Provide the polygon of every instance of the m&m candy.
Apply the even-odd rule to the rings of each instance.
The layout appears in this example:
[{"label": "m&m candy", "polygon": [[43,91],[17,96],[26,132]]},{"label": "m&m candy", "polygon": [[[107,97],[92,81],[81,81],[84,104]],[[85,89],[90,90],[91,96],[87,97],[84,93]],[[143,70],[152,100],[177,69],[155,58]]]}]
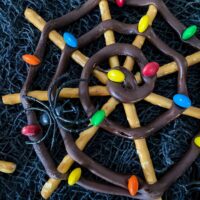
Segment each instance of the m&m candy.
[{"label": "m&m candy", "polygon": [[195,145],[200,148],[200,136],[197,136],[194,140]]},{"label": "m&m candy", "polygon": [[23,126],[21,133],[26,136],[35,136],[41,132],[41,127],[38,125],[28,125],[24,127]]},{"label": "m&m candy", "polygon": [[177,105],[182,108],[189,108],[191,105],[191,101],[188,96],[187,96],[183,94],[176,94],[175,96],[174,94],[173,101],[176,105]]},{"label": "m&m candy", "polygon": [[149,25],[149,16],[148,15],[144,15],[140,20],[138,26],[138,31],[141,33],[145,32]]},{"label": "m&m candy", "polygon": [[28,64],[35,66],[40,64],[41,62],[39,58],[34,55],[26,54],[22,56],[22,58],[24,61],[25,62]]},{"label": "m&m candy", "polygon": [[146,65],[145,66],[142,71],[143,76],[151,77],[156,75],[159,69],[159,64],[156,62],[151,62]]},{"label": "m&m candy", "polygon": [[192,38],[196,33],[198,29],[196,25],[192,25],[190,26],[184,30],[184,32],[182,34],[182,39],[186,41]]},{"label": "m&m candy", "polygon": [[98,126],[102,123],[106,116],[106,114],[104,110],[100,110],[98,111],[92,116],[91,120],[91,124],[94,126]]},{"label": "m&m candy", "polygon": [[107,75],[109,80],[115,82],[120,83],[124,81],[125,80],[125,76],[124,73],[119,70],[115,69],[113,69],[109,71]]},{"label": "m&m candy", "polygon": [[129,193],[132,195],[130,196],[135,196],[137,193],[139,188],[139,184],[138,180],[136,176],[133,175],[129,178],[128,183],[128,187]]},{"label": "m&m candy", "polygon": [[73,170],[70,174],[68,178],[68,184],[71,186],[75,185],[79,180],[81,176],[82,172],[81,168],[77,168]]},{"label": "m&m candy", "polygon": [[116,3],[118,7],[123,7],[125,3],[125,0],[115,0]]},{"label": "m&m candy", "polygon": [[68,32],[65,32],[63,36],[64,38],[65,43],[70,47],[75,48],[79,47],[78,46],[78,41],[75,37],[75,36]]}]

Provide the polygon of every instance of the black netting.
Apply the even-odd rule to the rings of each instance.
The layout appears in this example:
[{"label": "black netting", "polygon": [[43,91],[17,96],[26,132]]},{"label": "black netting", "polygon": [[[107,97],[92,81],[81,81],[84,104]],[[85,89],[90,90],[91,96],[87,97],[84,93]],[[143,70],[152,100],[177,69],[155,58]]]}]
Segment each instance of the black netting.
[{"label": "black netting", "polygon": [[[85,1],[79,0],[54,0],[50,1],[46,0],[29,1],[25,0],[0,0],[0,7],[0,95],[4,95],[10,93],[19,92],[27,74],[27,70],[26,65],[22,62],[21,57],[26,52],[33,53],[41,33],[25,20],[23,13],[27,6],[32,8],[47,20],[58,17],[81,5]],[[19,118],[13,126],[13,122],[18,114],[22,109],[22,105],[14,106],[5,106],[1,104],[0,109],[0,160],[8,160],[17,163],[17,171],[12,175],[0,174],[0,199],[16,199],[25,200],[41,199],[40,191],[47,178],[46,174],[40,162],[36,156],[31,145],[25,145],[26,138],[20,135],[20,130],[26,121],[25,115]],[[161,130],[158,135],[148,139],[148,143],[155,168],[158,177],[162,176],[182,155],[187,149],[191,139],[199,130],[199,121],[186,116],[182,116]],[[105,166],[119,172],[135,173],[142,176],[142,172],[136,152],[131,141],[112,136],[101,129],[91,142],[90,142],[85,151],[89,155],[95,160],[101,163]],[[163,199],[174,200],[195,200],[200,199],[198,192],[200,189],[200,182],[198,182],[200,177],[200,161],[198,158],[195,162],[187,171],[165,194]],[[195,24],[200,27],[200,0],[165,0],[166,4],[177,17],[182,22],[186,25]],[[78,200],[76,199],[87,200],[91,199],[100,200],[124,200],[129,198],[104,195],[87,191],[77,186],[73,187],[69,187],[63,182],[51,198],[58,200],[65,199]],[[40,70],[37,79],[34,83],[33,89],[46,89],[49,84],[60,57],[60,50],[49,42],[49,46],[43,66]],[[157,34],[171,47],[185,55],[195,52],[191,47],[182,43],[175,32],[171,27],[169,27],[162,17],[158,15],[153,26]],[[65,29],[71,32],[78,36],[81,35],[91,29],[100,22],[100,17],[99,10],[97,9],[86,16],[82,18],[72,25],[61,30],[61,34]],[[194,106],[200,106],[200,71],[199,64],[190,68],[187,81],[188,82],[189,94]],[[125,7],[123,11],[112,4],[111,11],[113,18],[128,23],[134,23],[138,21],[142,15],[146,12],[146,8],[131,8]],[[172,97],[176,90],[176,73],[158,80],[155,90],[157,93],[167,97]],[[142,124],[145,124],[155,118],[163,110],[150,104],[141,102],[137,104],[137,109]],[[163,55],[157,49],[147,42],[143,49],[146,55],[149,60],[154,60],[163,64],[171,60]],[[51,150],[51,155],[58,164],[65,154],[65,152],[60,135],[55,135],[53,148]],[[82,51],[89,56],[105,45],[103,37]],[[81,71],[81,67],[71,61],[68,71],[72,79],[80,77]],[[111,118],[121,120],[122,106],[118,106],[118,109],[112,114]],[[117,41],[131,42],[133,38],[116,34]],[[50,150],[51,145],[52,135],[50,134],[45,141]],[[92,178],[92,175],[84,170],[85,175]],[[100,98],[99,104],[105,102],[105,99]],[[75,100],[75,104],[80,103]],[[124,114],[124,124],[126,122]]]}]

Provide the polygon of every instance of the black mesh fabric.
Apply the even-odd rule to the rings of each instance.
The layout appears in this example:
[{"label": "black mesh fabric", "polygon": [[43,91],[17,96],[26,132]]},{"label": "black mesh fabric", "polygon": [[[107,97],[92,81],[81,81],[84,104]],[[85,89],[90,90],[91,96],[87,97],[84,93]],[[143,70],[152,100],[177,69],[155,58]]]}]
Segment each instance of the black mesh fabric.
[{"label": "black mesh fabric", "polygon": [[[54,0],[50,1],[46,0],[29,1],[25,0],[0,0],[0,94],[2,95],[19,92],[25,80],[27,73],[27,66],[22,62],[21,57],[24,53],[33,53],[40,36],[40,32],[25,20],[23,13],[26,7],[34,8],[44,19],[49,20],[60,16],[80,6],[85,1],[79,0]],[[22,109],[22,105],[12,106],[6,106],[1,103],[0,110],[0,160],[14,161],[17,165],[17,171],[11,175],[0,173],[0,199],[13,200],[25,200],[42,199],[40,193],[42,187],[48,178],[39,160],[33,150],[32,146],[25,144],[26,138],[21,135],[20,130],[22,126],[26,123],[26,119],[23,115],[13,124],[14,120]],[[181,116],[161,130],[158,135],[148,138],[148,145],[158,178],[162,176],[170,167],[178,161],[187,149],[194,134],[199,131],[199,121],[193,118],[185,116]],[[117,172],[131,173],[143,176],[141,168],[135,148],[132,141],[115,137],[103,130],[99,130],[97,134],[88,145],[84,152],[103,165]],[[196,200],[200,199],[199,191],[200,189],[200,159],[197,159],[181,178],[164,194],[163,199],[168,200]],[[166,4],[179,20],[187,26],[194,24],[200,27],[200,0],[165,0]],[[128,200],[129,198],[108,195],[90,192],[77,186],[69,187],[64,181],[49,199],[61,200],[65,199],[78,200]],[[42,67],[39,71],[37,78],[32,89],[46,89],[54,73],[60,57],[60,50],[49,41],[49,47]],[[185,56],[196,51],[189,46],[182,43],[175,32],[165,21],[160,15],[158,15],[153,26],[156,33],[170,46]],[[98,8],[68,27],[63,27],[60,33],[67,31],[71,32],[78,37],[90,30],[101,21]],[[200,64],[189,68],[187,81],[189,90],[189,94],[194,106],[200,107]],[[124,7],[123,11],[115,5],[110,5],[111,11],[113,18],[128,23],[136,23],[148,8],[136,8]],[[177,73],[160,79],[156,83],[155,92],[171,99],[176,92]],[[143,101],[136,104],[139,117],[143,126],[161,114],[164,110]],[[162,64],[170,62],[171,60],[154,47],[147,41],[142,49],[149,60],[154,60]],[[51,155],[58,165],[66,153],[60,135],[56,134],[51,151]],[[83,50],[86,55],[90,56],[106,45],[103,37]],[[125,115],[122,107],[120,104],[111,116],[112,119],[117,120],[121,123],[127,124]],[[72,79],[80,77],[81,71],[81,67],[71,61],[68,70]],[[133,36],[125,37],[116,33],[116,41],[131,43]],[[91,179],[100,180],[84,169],[84,175]],[[52,138],[51,133],[45,141],[45,143],[50,149]],[[95,101],[101,106],[106,98],[96,98]],[[73,104],[79,104],[78,100],[74,100]],[[75,133],[74,137],[78,137]]]}]

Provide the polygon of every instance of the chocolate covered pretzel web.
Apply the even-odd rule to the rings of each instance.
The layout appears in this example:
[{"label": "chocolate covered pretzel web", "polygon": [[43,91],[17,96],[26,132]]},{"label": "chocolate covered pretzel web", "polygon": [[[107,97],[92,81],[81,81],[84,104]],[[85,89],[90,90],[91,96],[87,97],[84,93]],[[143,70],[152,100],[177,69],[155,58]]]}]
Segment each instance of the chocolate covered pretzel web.
[{"label": "chocolate covered pretzel web", "polygon": [[[191,164],[199,154],[199,134],[197,134],[192,142],[188,151],[180,161],[157,182],[148,150],[144,139],[140,139],[156,133],[162,127],[182,114],[186,114],[194,117],[199,118],[199,108],[192,107],[187,93],[186,78],[188,66],[199,62],[199,51],[186,59],[181,55],[169,47],[157,37],[153,30],[150,26],[156,14],[157,10],[163,15],[165,19],[178,33],[182,40],[199,50],[200,46],[199,40],[194,35],[196,32],[196,26],[184,27],[169,11],[162,1],[116,1],[119,6],[126,4],[130,6],[145,6],[151,4],[147,13],[140,21],[139,24],[131,25],[125,24],[111,19],[108,6],[108,2],[104,0],[100,1],[88,0],[82,7],[62,17],[47,23],[33,11],[28,9],[25,14],[27,19],[43,32],[34,55],[24,55],[23,58],[27,63],[31,64],[28,76],[21,93],[21,100],[26,112],[28,121],[28,125],[24,127],[22,133],[28,136],[33,141],[33,145],[35,150],[42,162],[48,174],[51,178],[45,185],[42,192],[43,198],[48,198],[61,181],[56,179],[64,180],[67,178],[70,185],[77,183],[85,188],[104,193],[133,197],[137,199],[152,199],[160,197],[167,189]],[[92,127],[82,132],[75,144],[67,128],[57,121],[68,155],[64,158],[57,171],[53,162],[43,142],[37,143],[42,137],[41,128],[38,124],[35,113],[31,107],[30,101],[33,99],[28,96],[29,89],[33,81],[40,64],[43,59],[48,37],[63,50],[59,64],[48,91],[48,98],[50,106],[54,108],[54,104],[61,93],[62,89],[59,85],[59,81],[64,78],[63,74],[70,56],[84,68],[81,76],[79,88],[79,96],[84,109],[91,120]],[[135,139],[136,146],[146,180],[146,182],[135,175],[124,175],[113,172],[97,163],[91,159],[81,151],[93,136],[99,127],[103,128],[116,135],[130,139]],[[64,33],[64,39],[56,32],[51,30],[69,25],[99,5],[100,7],[103,22],[89,32],[82,36],[78,39],[70,33]],[[162,97],[164,103],[157,99],[158,95],[152,93],[157,75],[160,76],[174,72],[178,69],[178,93],[174,96],[173,102],[166,98]],[[154,121],[145,127],[141,127],[137,116],[135,107],[133,103],[140,101],[142,98],[154,104],[170,109],[167,113],[162,114],[161,119]],[[173,58],[175,62],[159,68],[157,63],[148,62],[144,55],[140,49],[144,43],[145,37],[165,54]],[[106,118],[115,108],[120,102],[123,103],[129,123],[131,128],[120,126]],[[93,41],[99,38],[104,33],[107,46],[90,58],[85,57],[79,50]],[[65,174],[73,163],[72,159],[106,181],[111,183],[111,185],[102,184],[86,180],[81,174],[80,168],[74,170],[69,174]],[[94,95],[110,95],[112,96],[107,103],[103,106],[101,110],[96,111],[96,107],[92,103],[89,97],[90,93]],[[113,31],[123,34],[132,35],[138,35],[132,45],[115,43]],[[100,86],[89,88],[89,83],[92,72],[102,83],[106,84],[106,88]],[[106,59],[109,59],[112,69],[105,73],[97,65]],[[131,72],[133,68],[134,60],[140,65],[140,75],[138,74],[134,77]],[[78,97],[78,89],[73,90],[66,88],[62,90],[71,91],[71,95],[65,93],[65,97]],[[125,69],[120,65],[117,56],[122,55],[128,56],[124,65]],[[5,103],[12,96],[6,96],[3,99]],[[99,87],[103,92],[96,93],[95,90]],[[58,117],[53,109],[53,117]],[[148,162],[148,168],[143,164]],[[38,94],[37,90],[33,96]],[[138,86],[138,83],[142,83],[142,85]],[[66,86],[64,82],[62,86]]]}]

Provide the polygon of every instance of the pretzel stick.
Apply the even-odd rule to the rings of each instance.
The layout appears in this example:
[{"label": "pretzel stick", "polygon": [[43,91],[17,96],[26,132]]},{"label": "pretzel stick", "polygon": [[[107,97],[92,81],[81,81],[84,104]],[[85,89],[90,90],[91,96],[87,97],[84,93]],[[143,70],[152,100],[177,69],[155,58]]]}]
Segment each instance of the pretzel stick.
[{"label": "pretzel stick", "polygon": [[[157,181],[154,169],[150,155],[145,139],[141,139],[137,140],[134,140],[136,148],[140,161],[145,178],[148,183],[152,184],[156,182]],[[135,107],[133,104],[123,104],[125,110],[126,116],[130,126],[133,128],[136,128],[140,126],[140,124]],[[133,43],[133,45],[134,45],[140,48],[143,44],[145,39],[143,37],[139,36],[138,35]],[[104,16],[105,15],[109,12],[109,8],[108,6],[101,12],[102,18],[103,20]],[[151,6],[148,11],[150,15],[151,14],[151,10],[153,10],[152,15],[153,17],[150,16],[151,19],[155,17],[156,16],[153,7]],[[115,61],[112,57],[110,60],[110,66],[113,67],[119,66],[120,65],[115,65]],[[116,40],[114,40],[114,34],[112,34],[108,39],[107,37],[107,42],[109,45],[109,39],[111,42]],[[124,66],[132,71],[133,65],[129,65],[131,64],[127,62]],[[107,9],[107,12],[106,11],[105,9]],[[112,17],[110,16],[109,16],[110,18]],[[101,6],[100,9],[101,11]]]},{"label": "pretzel stick", "polygon": [[[102,0],[99,2],[99,6],[102,20],[103,21],[111,19],[111,16],[109,8],[108,1],[106,0]],[[105,32],[104,35],[106,43],[106,45],[110,45],[114,43],[115,43],[115,39],[113,31],[109,30]],[[109,61],[110,66],[113,67],[120,66],[118,57],[116,56],[114,56],[110,58]]]},{"label": "pretzel stick", "polygon": [[[14,94],[10,94],[2,96],[2,102],[7,105],[12,105],[21,103],[21,100],[19,92]],[[90,87],[89,88],[89,92],[90,96],[108,96],[110,95],[107,89],[107,87],[103,86],[92,86]],[[61,98],[77,98],[79,97],[79,93],[78,88],[63,88],[60,93],[59,96]],[[28,92],[28,96],[34,97],[35,98],[41,101],[48,101],[48,96],[47,91],[41,91],[35,90],[37,91],[32,91]]]},{"label": "pretzel stick", "polygon": [[[173,101],[170,99],[154,93],[152,93],[144,99],[146,101],[154,105],[156,105],[163,108],[170,109],[172,105]],[[89,86],[90,96],[110,96],[109,92],[106,86],[91,86],[90,88]],[[78,88],[63,88],[61,91],[60,97],[63,98],[79,98],[79,93]],[[17,104],[21,102],[19,93],[15,93],[17,94],[11,94],[3,96],[2,97],[3,103],[8,105],[12,105]],[[30,96],[42,101],[48,101],[47,91],[32,91],[28,93],[28,96]],[[183,112],[184,116],[185,115],[199,119],[200,119],[200,108],[194,107],[192,106]]]},{"label": "pretzel stick", "polygon": [[13,173],[16,169],[16,164],[11,162],[3,161],[0,160],[0,172],[6,173],[9,174]]},{"label": "pretzel stick", "polygon": [[[172,100],[162,96],[158,95],[154,93],[151,93],[150,95],[145,98],[145,102],[146,101],[150,103],[164,108],[169,109],[171,108],[173,102]],[[184,115],[187,115],[195,118],[200,119],[200,108],[194,107],[192,106],[190,107],[183,112]]]}]

